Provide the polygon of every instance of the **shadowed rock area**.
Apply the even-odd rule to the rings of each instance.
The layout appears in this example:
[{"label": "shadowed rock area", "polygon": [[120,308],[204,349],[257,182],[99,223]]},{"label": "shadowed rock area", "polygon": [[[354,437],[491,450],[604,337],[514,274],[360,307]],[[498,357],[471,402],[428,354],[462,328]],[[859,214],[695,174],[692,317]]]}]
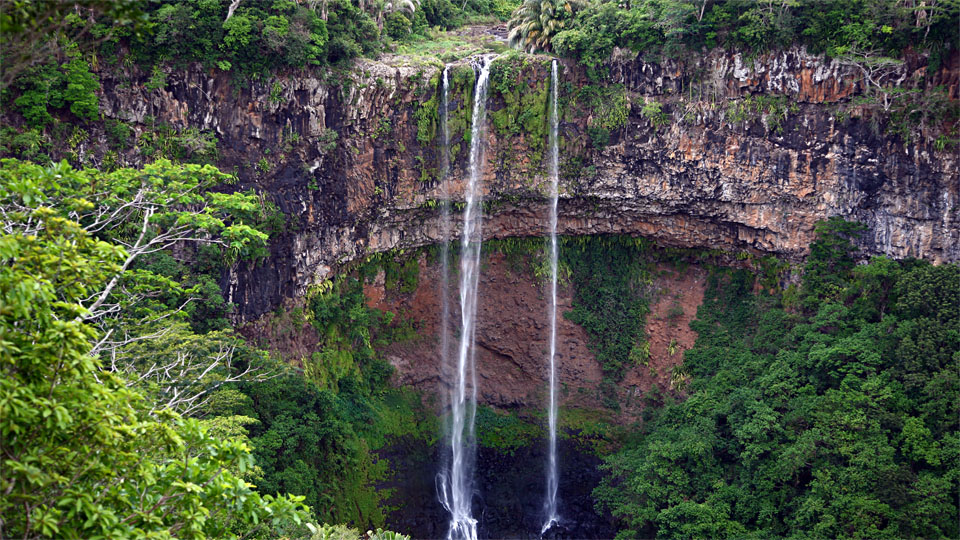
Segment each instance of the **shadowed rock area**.
[{"label": "shadowed rock area", "polygon": [[[474,502],[475,516],[478,520],[478,535],[482,538],[508,538],[539,539],[542,522],[543,472],[546,441],[539,441],[512,454],[505,454],[489,448],[480,447],[477,462],[477,486],[479,493]],[[434,483],[439,455],[436,449],[413,451],[409,448],[398,446],[380,454],[391,461],[395,475],[384,487],[398,489],[396,496],[386,504],[399,507],[387,517],[388,526],[419,539],[444,538],[449,515],[437,501]],[[611,516],[596,513],[591,492],[601,479],[600,458],[578,449],[571,441],[560,441],[558,445],[559,459],[564,469],[559,483],[561,527],[552,529],[546,537],[560,539],[611,538],[617,534]]]}]

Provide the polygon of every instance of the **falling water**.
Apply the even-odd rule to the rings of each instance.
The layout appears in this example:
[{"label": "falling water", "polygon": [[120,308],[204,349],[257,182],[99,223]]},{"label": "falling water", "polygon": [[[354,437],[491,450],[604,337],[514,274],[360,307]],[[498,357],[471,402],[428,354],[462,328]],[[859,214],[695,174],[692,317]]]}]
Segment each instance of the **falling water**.
[{"label": "falling water", "polygon": [[442,75],[442,98],[440,110],[440,118],[442,138],[441,161],[442,202],[441,227],[442,240],[441,247],[442,270],[440,295],[442,304],[440,349],[441,363],[446,374],[450,372],[450,337],[449,320],[450,316],[449,293],[449,253],[451,230],[449,177],[449,142],[448,119],[448,68],[444,67]]},{"label": "falling water", "polygon": [[482,213],[479,184],[484,162],[485,127],[487,84],[492,57],[482,57],[474,94],[469,169],[469,181],[466,188],[460,263],[460,288],[461,330],[457,364],[457,383],[451,394],[450,455],[449,468],[440,474],[440,501],[451,514],[450,528],[447,536],[449,540],[477,540],[477,520],[472,517],[473,471],[475,452],[474,422],[476,410],[475,328],[478,296],[477,292],[480,266],[480,251],[482,240]]},{"label": "falling water", "polygon": [[545,520],[541,531],[541,535],[554,525],[559,523],[557,508],[558,473],[556,449],[557,401],[556,394],[556,368],[555,363],[557,324],[557,281],[558,261],[557,226],[558,186],[558,107],[557,103],[558,85],[558,76],[557,61],[553,59],[551,78],[551,96],[549,149],[549,173],[551,181],[551,198],[549,223],[550,231],[550,245],[551,287],[549,312],[550,324],[549,367],[549,408],[548,413],[549,435],[549,452],[547,468],[547,487],[544,505]]}]

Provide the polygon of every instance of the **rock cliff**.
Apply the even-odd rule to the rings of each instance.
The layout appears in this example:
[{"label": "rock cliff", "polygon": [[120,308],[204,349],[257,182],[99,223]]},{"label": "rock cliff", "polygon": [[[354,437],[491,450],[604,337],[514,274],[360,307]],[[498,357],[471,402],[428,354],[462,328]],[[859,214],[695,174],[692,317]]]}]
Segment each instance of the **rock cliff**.
[{"label": "rock cliff", "polygon": [[[752,58],[716,51],[688,64],[616,54],[602,82],[594,82],[582,68],[566,64],[561,71],[561,193],[559,231],[563,234],[631,233],[651,238],[662,244],[773,254],[796,262],[804,257],[816,221],[835,215],[867,224],[861,248],[863,256],[920,257],[939,262],[960,260],[958,169],[955,149],[935,137],[949,128],[937,114],[908,125],[870,96],[857,68],[794,50]],[[343,264],[374,252],[436,243],[440,238],[439,210],[442,191],[439,116],[441,63],[396,57],[380,61],[360,60],[350,72],[292,73],[239,88],[225,74],[196,68],[169,72],[164,89],[146,90],[147,75],[131,68],[103,74],[102,112],[142,130],[150,122],[214,131],[217,135],[220,167],[237,172],[243,186],[261,190],[286,214],[287,230],[274,241],[270,260],[234,269],[224,283],[241,319],[252,320],[288,298],[300,296]],[[492,237],[542,235],[546,226],[546,179],[542,168],[550,58],[507,54],[496,61],[489,103],[488,160],[484,165],[485,233]],[[456,209],[465,178],[474,74],[468,58],[450,64],[450,187]],[[940,89],[948,106],[957,106],[960,59],[956,54],[942,68],[929,74],[923,58],[909,57],[895,77],[905,88]],[[120,158],[137,162],[136,148]]]}]

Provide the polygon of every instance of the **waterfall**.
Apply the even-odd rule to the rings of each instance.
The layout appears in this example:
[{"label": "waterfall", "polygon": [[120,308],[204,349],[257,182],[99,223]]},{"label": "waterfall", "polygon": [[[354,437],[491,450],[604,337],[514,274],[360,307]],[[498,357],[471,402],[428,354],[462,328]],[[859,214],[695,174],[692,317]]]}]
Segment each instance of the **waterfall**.
[{"label": "waterfall", "polygon": [[457,361],[457,385],[451,390],[450,455],[448,467],[440,475],[440,501],[451,514],[448,540],[477,540],[477,520],[472,517],[473,471],[475,452],[475,439],[474,424],[476,409],[475,331],[482,236],[482,213],[480,183],[484,162],[486,103],[489,70],[493,57],[486,56],[481,59],[474,94],[469,165],[469,178],[465,193],[466,204],[463,216],[463,228],[461,240],[460,281],[461,330]]},{"label": "waterfall", "polygon": [[442,272],[440,286],[441,312],[440,356],[443,375],[448,375],[452,369],[450,358],[450,333],[449,324],[450,316],[449,293],[449,252],[451,232],[451,227],[449,177],[449,137],[448,114],[449,103],[448,98],[449,87],[448,74],[448,69],[445,65],[442,74],[442,99],[439,114],[442,138],[441,158],[441,186],[442,192],[441,221],[441,256]]},{"label": "waterfall", "polygon": [[551,197],[549,223],[550,235],[550,265],[551,275],[549,312],[550,326],[549,361],[549,406],[548,410],[549,440],[546,491],[544,505],[545,519],[541,532],[541,536],[552,526],[559,523],[557,507],[558,471],[556,448],[557,407],[556,386],[556,368],[557,298],[558,249],[557,235],[558,177],[558,74],[557,61],[553,59],[551,78],[551,106],[549,116],[550,121],[548,170],[551,182]]}]

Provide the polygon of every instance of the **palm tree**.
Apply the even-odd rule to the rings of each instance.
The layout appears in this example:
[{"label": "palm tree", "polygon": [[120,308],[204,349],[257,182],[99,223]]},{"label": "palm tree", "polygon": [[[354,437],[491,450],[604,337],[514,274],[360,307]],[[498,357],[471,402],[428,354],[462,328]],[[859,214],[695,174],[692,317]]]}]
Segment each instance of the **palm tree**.
[{"label": "palm tree", "polygon": [[508,25],[509,31],[508,39],[510,44],[531,53],[539,51],[549,51],[551,47],[551,40],[559,32],[564,29],[564,19],[572,13],[575,5],[573,0],[524,0],[514,13]]},{"label": "palm tree", "polygon": [[383,19],[385,14],[402,11],[408,13],[411,19],[416,10],[419,6],[421,0],[386,0],[377,11],[376,23],[379,30],[383,31]]}]

